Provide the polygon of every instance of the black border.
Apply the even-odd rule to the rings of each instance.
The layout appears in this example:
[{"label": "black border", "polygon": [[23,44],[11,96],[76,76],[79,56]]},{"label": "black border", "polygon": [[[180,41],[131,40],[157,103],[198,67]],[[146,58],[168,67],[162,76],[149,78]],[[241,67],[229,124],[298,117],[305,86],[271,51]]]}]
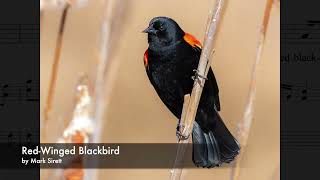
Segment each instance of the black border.
[{"label": "black border", "polygon": [[[6,143],[0,149],[1,163],[2,167],[11,163],[20,156],[16,155],[22,151],[15,146],[11,146],[12,143],[20,145],[26,142],[32,142],[36,144],[40,142],[40,115],[39,111],[40,77],[40,0],[10,0],[1,2],[0,11],[0,51],[1,55],[0,66],[0,117],[1,121],[0,130],[0,144]],[[0,179],[6,179],[10,180],[15,179],[40,179],[40,172],[39,168],[29,169],[6,169],[0,168]]]}]

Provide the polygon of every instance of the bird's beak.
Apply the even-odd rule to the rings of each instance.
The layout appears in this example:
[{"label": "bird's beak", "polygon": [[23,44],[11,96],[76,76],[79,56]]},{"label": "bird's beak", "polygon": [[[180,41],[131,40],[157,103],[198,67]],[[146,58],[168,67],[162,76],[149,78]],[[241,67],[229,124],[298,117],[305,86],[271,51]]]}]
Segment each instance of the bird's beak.
[{"label": "bird's beak", "polygon": [[150,26],[141,32],[151,34],[156,34],[156,30],[155,30],[151,27]]}]

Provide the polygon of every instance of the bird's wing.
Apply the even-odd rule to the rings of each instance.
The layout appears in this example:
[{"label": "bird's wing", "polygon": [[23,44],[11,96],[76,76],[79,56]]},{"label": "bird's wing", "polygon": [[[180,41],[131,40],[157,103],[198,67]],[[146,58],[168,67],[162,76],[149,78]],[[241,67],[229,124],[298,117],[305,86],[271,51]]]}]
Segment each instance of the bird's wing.
[{"label": "bird's wing", "polygon": [[215,105],[217,110],[220,111],[221,107],[220,109],[221,105],[220,107],[219,91],[218,85],[214,74],[211,67],[210,67],[207,77],[209,82],[212,82],[209,84],[211,84],[214,91],[214,97]]},{"label": "bird's wing", "polygon": [[[220,107],[219,92],[218,85],[215,77],[211,67],[210,66],[207,77],[210,85],[214,93],[214,102],[217,110],[220,111]],[[197,55],[198,59],[200,59],[202,49],[202,45],[201,45],[200,41],[199,41],[192,35],[188,33],[185,33],[184,38],[185,41],[192,46]]]}]

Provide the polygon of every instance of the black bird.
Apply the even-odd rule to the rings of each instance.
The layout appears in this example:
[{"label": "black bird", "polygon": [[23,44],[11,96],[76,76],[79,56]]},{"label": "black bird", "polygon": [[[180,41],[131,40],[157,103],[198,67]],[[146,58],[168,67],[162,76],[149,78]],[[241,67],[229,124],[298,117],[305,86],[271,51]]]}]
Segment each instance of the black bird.
[{"label": "black bird", "polygon": [[[173,19],[166,17],[155,17],[150,22],[148,28],[143,31],[148,34],[148,40],[149,46],[144,55],[144,63],[147,75],[152,85],[163,102],[172,113],[180,120],[183,105],[184,95],[191,93],[194,82],[192,78],[195,74],[194,70],[197,69],[201,53],[201,44],[195,37],[183,31]],[[239,154],[240,148],[239,144],[224,124],[218,112],[220,110],[219,91],[216,79],[210,67],[197,111],[196,118],[192,134],[193,144],[193,161],[195,165],[209,168],[219,166],[224,162],[229,163]],[[179,130],[179,125],[177,131]]]}]

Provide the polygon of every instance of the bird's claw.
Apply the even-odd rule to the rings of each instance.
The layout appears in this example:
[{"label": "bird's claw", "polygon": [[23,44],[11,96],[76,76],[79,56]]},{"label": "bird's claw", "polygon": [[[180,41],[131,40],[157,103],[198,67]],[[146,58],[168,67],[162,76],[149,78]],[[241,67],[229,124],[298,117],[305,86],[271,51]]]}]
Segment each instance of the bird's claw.
[{"label": "bird's claw", "polygon": [[182,130],[184,126],[179,124],[177,126],[176,135],[179,141],[180,140],[186,140],[189,138],[189,134],[188,136],[183,135],[181,131],[181,128]]},{"label": "bird's claw", "polygon": [[188,136],[181,135],[183,134],[179,131],[178,130],[176,134],[179,140],[187,140],[189,138],[189,134]]},{"label": "bird's claw", "polygon": [[203,80],[207,80],[209,79],[204,76],[200,75],[198,70],[196,69],[194,69],[193,72],[195,72],[195,75],[190,78],[195,81],[201,85],[202,86],[200,78],[205,79]]},{"label": "bird's claw", "polygon": [[199,70],[198,69],[194,69],[193,72],[195,72],[195,77],[196,75],[199,79],[199,77],[206,80],[208,79],[206,77],[199,74]]}]

